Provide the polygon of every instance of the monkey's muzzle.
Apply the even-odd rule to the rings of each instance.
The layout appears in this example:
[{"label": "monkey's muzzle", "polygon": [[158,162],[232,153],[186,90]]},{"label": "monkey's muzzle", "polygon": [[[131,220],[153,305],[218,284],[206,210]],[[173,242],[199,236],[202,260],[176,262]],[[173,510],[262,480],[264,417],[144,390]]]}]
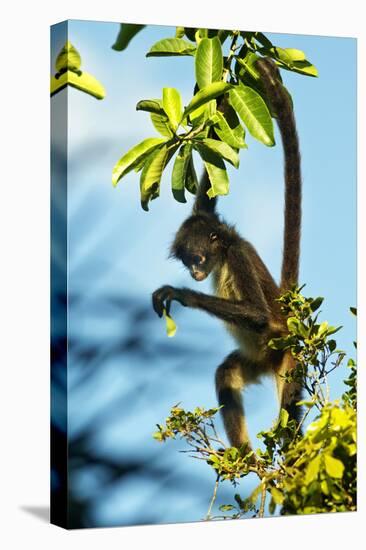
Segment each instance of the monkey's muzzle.
[{"label": "monkey's muzzle", "polygon": [[190,273],[192,277],[193,278],[197,281],[202,281],[207,277],[207,273],[206,272],[196,268],[197,267],[192,266],[190,270]]}]

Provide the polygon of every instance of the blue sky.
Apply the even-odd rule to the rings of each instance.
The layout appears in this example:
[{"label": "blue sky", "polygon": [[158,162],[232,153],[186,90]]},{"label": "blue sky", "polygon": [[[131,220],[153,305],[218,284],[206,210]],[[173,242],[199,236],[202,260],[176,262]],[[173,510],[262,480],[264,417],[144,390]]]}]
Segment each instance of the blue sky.
[{"label": "blue sky", "polygon": [[[163,178],[160,198],[152,203],[148,214],[140,209],[138,179],[134,173],[129,175],[114,189],[111,184],[111,170],[116,161],[134,144],[156,134],[147,114],[134,110],[139,99],[159,97],[164,86],[179,88],[185,105],[190,100],[194,83],[193,58],[146,58],[145,54],[156,40],[174,35],[173,27],[150,26],[137,36],[126,51],[119,53],[111,49],[119,28],[116,23],[70,21],[68,38],[81,53],[84,69],[100,80],[106,88],[106,99],[99,101],[71,88],[68,92],[68,163],[69,277],[69,291],[82,296],[82,301],[69,309],[70,331],[76,339],[93,341],[102,349],[108,339],[121,329],[119,317],[104,311],[101,315],[90,306],[96,296],[128,294],[148,305],[151,292],[164,283],[211,292],[209,281],[195,283],[177,262],[167,260],[167,250],[174,232],[190,210],[190,204],[182,205],[173,200],[170,189],[170,168]],[[267,34],[277,46],[300,48],[318,69],[320,78],[315,79],[283,71],[283,79],[293,97],[301,145],[303,177],[303,222],[300,281],[306,283],[305,294],[325,297],[322,318],[345,328],[337,336],[338,346],[354,356],[355,322],[348,309],[356,303],[356,43],[355,39],[283,34]],[[133,419],[134,426],[126,425],[121,409],[95,434],[94,443],[110,454],[140,456],[147,452],[159,454],[158,460],[175,466],[181,479],[197,474],[210,485],[212,474],[186,456],[177,454],[177,446],[159,447],[150,438],[155,423],[165,419],[171,405],[179,401],[186,407],[213,406],[215,402],[213,383],[215,368],[235,345],[219,322],[198,311],[191,312],[175,306],[172,313],[179,326],[174,345],[198,348],[205,358],[203,362],[193,357],[183,369],[170,368],[171,359],[163,358],[148,368],[142,363],[105,362],[93,386],[84,385],[70,394],[69,415],[71,432],[77,434],[103,404],[139,384],[162,373],[161,398],[152,406],[148,399],[142,399]],[[242,151],[240,170],[229,167],[230,195],[219,200],[219,210],[230,223],[235,223],[240,233],[253,243],[277,280],[280,271],[283,222],[283,179],[282,152],[277,131],[277,147],[267,148],[247,135],[248,150]],[[74,481],[82,492],[93,481],[101,493],[93,515],[94,524],[138,523],[150,485],[136,477],[104,494],[92,470]],[[276,414],[271,381],[266,381],[261,385],[250,388],[245,397],[251,437],[270,425]],[[186,495],[177,500],[166,490],[160,493],[159,521],[190,521],[204,517],[206,503]],[[151,313],[149,340],[168,346],[163,323]],[[330,381],[332,398],[340,395],[345,371],[333,373]],[[63,45],[64,35],[54,26],[52,62]],[[79,378],[78,363],[70,362],[71,383]]]}]

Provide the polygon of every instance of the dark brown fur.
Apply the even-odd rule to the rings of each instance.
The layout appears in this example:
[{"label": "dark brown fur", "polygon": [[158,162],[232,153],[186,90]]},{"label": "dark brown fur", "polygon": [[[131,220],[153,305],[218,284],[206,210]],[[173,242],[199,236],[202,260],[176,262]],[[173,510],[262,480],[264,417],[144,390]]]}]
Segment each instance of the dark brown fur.
[{"label": "dark brown fur", "polygon": [[222,411],[226,433],[232,446],[250,446],[242,398],[242,389],[248,384],[257,382],[263,374],[273,374],[276,380],[280,406],[286,408],[292,417],[298,419],[299,409],[294,403],[300,398],[300,389],[297,384],[284,382],[283,375],[295,367],[290,354],[272,350],[266,345],[270,339],[285,334],[286,325],[276,300],[282,291],[298,281],[301,202],[300,156],[293,111],[288,97],[277,77],[277,69],[270,61],[263,59],[256,64],[264,80],[267,96],[277,114],[285,155],[285,226],[284,249],[281,282],[278,286],[252,245],[240,236],[234,228],[221,220],[216,212],[216,199],[209,199],[207,194],[210,184],[207,173],[203,176],[191,216],[181,226],[172,245],[171,255],[184,263],[196,280],[202,280],[212,273],[216,296],[203,294],[187,288],[176,288],[166,285],[153,293],[153,306],[158,315],[162,315],[164,308],[169,312],[171,301],[176,300],[184,306],[201,309],[223,320],[238,343],[239,349],[230,354],[218,368],[216,374],[216,386],[219,403],[223,406]]}]

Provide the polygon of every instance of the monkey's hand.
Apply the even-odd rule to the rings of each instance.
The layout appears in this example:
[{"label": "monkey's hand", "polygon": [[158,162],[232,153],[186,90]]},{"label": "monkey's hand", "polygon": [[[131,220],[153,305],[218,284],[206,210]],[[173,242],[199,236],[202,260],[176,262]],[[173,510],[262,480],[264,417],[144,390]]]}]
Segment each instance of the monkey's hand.
[{"label": "monkey's hand", "polygon": [[152,295],[152,301],[153,307],[158,316],[162,317],[164,309],[167,315],[171,314],[170,313],[170,307],[173,300],[177,301],[184,306],[186,305],[183,298],[183,293],[181,290],[168,285],[165,285],[156,290]]}]

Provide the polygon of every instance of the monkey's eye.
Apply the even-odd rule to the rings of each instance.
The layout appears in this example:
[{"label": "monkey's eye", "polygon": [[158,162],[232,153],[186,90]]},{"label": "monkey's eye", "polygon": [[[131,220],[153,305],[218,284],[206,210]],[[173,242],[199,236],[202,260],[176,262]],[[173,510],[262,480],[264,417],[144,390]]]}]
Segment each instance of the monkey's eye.
[{"label": "monkey's eye", "polygon": [[209,237],[211,242],[213,242],[218,239],[218,235],[214,232],[212,232]]}]

